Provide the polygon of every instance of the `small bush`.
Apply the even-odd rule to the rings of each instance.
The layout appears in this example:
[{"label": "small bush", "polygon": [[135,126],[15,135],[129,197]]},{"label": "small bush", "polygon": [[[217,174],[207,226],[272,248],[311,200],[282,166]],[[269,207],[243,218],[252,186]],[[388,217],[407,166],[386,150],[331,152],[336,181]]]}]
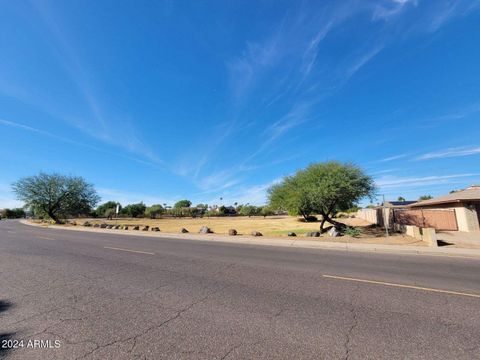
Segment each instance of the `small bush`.
[{"label": "small bush", "polygon": [[347,227],[345,231],[344,230],[344,235],[354,237],[359,237],[361,235],[361,231],[358,228],[354,227]]}]

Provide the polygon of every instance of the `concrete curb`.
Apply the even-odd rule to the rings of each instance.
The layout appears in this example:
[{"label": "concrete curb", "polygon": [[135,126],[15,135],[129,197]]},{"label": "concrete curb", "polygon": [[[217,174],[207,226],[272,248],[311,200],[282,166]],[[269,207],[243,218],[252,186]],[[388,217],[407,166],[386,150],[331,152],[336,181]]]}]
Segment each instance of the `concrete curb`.
[{"label": "concrete curb", "polygon": [[30,226],[59,230],[79,231],[106,234],[149,237],[154,238],[175,239],[195,241],[217,242],[231,244],[240,244],[283,247],[313,249],[364,252],[374,252],[396,254],[404,254],[434,256],[457,257],[476,259],[480,259],[480,249],[449,248],[439,247],[435,248],[406,245],[357,244],[309,240],[270,238],[264,237],[260,238],[256,238],[241,236],[232,237],[215,234],[195,234],[155,233],[139,231],[135,232],[122,230],[91,228],[80,226],[64,227],[53,225],[43,225],[30,222],[26,220],[19,220],[22,224]]}]

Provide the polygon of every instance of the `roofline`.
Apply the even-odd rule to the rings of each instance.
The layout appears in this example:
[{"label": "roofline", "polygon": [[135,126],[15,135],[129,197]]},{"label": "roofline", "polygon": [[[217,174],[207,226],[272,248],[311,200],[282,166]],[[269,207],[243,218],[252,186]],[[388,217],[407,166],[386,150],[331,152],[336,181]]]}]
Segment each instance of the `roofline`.
[{"label": "roofline", "polygon": [[409,207],[417,207],[442,204],[455,203],[453,204],[464,202],[471,201],[473,200],[461,199],[453,199],[451,200],[446,200],[432,201],[427,203],[425,202],[420,202],[409,205]]}]

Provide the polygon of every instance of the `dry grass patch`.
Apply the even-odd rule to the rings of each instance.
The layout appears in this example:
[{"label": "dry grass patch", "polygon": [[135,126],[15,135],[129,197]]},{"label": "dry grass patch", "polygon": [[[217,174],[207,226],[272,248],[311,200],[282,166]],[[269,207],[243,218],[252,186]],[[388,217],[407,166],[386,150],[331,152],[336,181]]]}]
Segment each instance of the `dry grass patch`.
[{"label": "dry grass patch", "polygon": [[99,223],[126,225],[145,225],[159,227],[162,232],[173,233],[179,233],[181,228],[183,227],[196,234],[202,226],[206,226],[210,228],[217,234],[227,235],[229,229],[236,229],[239,235],[248,235],[253,231],[259,231],[265,236],[285,236],[290,232],[295,232],[299,235],[309,231],[318,231],[319,227],[319,222],[311,223],[302,222],[297,217],[283,216],[275,216],[273,217],[225,217],[181,218],[145,219],[120,219],[116,220],[94,219],[84,219],[92,224]]}]

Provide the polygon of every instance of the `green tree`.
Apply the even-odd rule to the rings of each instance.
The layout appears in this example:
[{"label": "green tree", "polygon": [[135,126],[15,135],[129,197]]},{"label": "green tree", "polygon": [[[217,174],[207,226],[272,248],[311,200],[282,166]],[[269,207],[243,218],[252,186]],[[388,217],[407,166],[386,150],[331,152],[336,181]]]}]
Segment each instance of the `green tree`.
[{"label": "green tree", "polygon": [[155,204],[151,206],[146,208],[145,213],[146,216],[152,219],[153,219],[164,213],[165,210],[164,209],[162,205],[158,204]]},{"label": "green tree", "polygon": [[421,201],[433,199],[434,198],[430,195],[423,195],[419,197],[419,201]]},{"label": "green tree", "polygon": [[275,209],[286,210],[291,214],[301,215],[305,218],[312,213],[318,213],[323,217],[319,229],[323,231],[324,226],[327,221],[344,230],[345,225],[331,219],[336,212],[346,210],[352,207],[360,200],[365,197],[373,198],[375,189],[373,179],[364,173],[362,169],[352,164],[333,162],[313,164],[304,170],[298,171],[295,175],[284,178],[282,182],[271,187],[268,192],[270,206]]},{"label": "green tree", "polygon": [[273,185],[268,191],[269,202],[270,208],[282,211],[287,211],[290,216],[301,216],[306,220],[308,220],[309,215],[315,212],[313,205],[307,195],[307,192],[302,190],[302,184],[300,184],[300,179],[298,175],[285,177],[281,183]]},{"label": "green tree", "polygon": [[85,215],[90,213],[93,207],[98,203],[100,199],[93,186],[80,177],[66,176],[54,173],[52,174],[41,173],[37,175],[22,178],[12,185],[13,190],[19,200],[23,201],[25,205],[35,210],[36,213],[43,213],[49,217],[57,223],[61,223],[61,220],[71,216]]},{"label": "green tree", "polygon": [[397,200],[400,202],[405,202],[406,201],[404,197],[400,196],[399,196]]},{"label": "green tree", "polygon": [[9,219],[13,219],[24,218],[26,215],[24,209],[20,208],[15,208],[11,209],[7,208],[6,209],[0,210],[0,218],[4,217]]},{"label": "green tree", "polygon": [[[116,208],[118,203],[114,201],[109,201],[105,203],[100,205],[99,205],[95,211],[95,214],[99,217],[105,217],[111,219],[116,213]],[[121,205],[119,210],[121,211]]]},{"label": "green tree", "polygon": [[254,216],[259,214],[259,208],[255,207],[257,206],[250,205],[246,205],[242,207],[239,213],[240,215],[249,217]]},{"label": "green tree", "polygon": [[275,213],[273,209],[269,206],[263,206],[260,211],[260,214],[265,218],[266,216],[270,216],[275,215]]},{"label": "green tree", "polygon": [[132,217],[140,217],[144,216],[146,208],[145,204],[142,202],[134,204],[129,204],[122,209],[122,214]]},{"label": "green tree", "polygon": [[174,208],[189,208],[191,205],[192,204],[191,201],[184,199],[185,200],[181,200],[175,203]]}]

